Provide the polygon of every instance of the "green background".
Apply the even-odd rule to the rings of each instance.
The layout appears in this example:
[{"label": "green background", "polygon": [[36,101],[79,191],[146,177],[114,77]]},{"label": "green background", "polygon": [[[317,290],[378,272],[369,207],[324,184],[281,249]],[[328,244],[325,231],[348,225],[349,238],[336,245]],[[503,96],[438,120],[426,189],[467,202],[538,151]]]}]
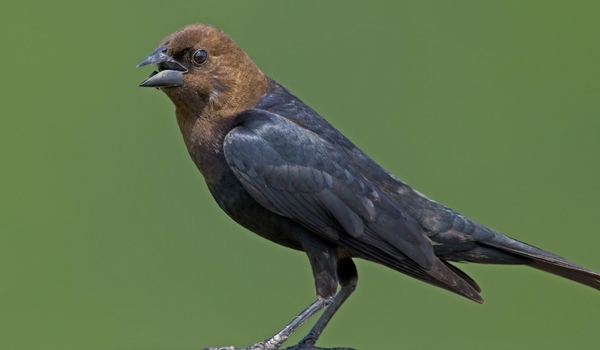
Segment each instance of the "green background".
[{"label": "green background", "polygon": [[[0,119],[0,349],[132,349],[136,350],[189,349],[225,345],[245,346],[271,335],[314,299],[309,263],[303,254],[282,248],[240,228],[218,209],[186,151],[174,119],[174,107],[162,92],[136,87],[153,69],[134,67],[167,34],[193,21],[211,23],[231,35],[264,71],[312,106],[383,166],[430,197],[486,225],[600,271],[599,199],[600,195],[600,1],[419,1],[372,4],[365,2],[152,2],[28,3],[4,1],[0,14],[1,52]],[[524,267],[460,265],[481,284],[487,303],[482,306],[368,262],[358,261],[360,282],[357,290],[323,334],[320,346],[346,345],[360,349],[594,349],[600,346],[600,292]],[[313,322],[292,339],[297,341]]]}]

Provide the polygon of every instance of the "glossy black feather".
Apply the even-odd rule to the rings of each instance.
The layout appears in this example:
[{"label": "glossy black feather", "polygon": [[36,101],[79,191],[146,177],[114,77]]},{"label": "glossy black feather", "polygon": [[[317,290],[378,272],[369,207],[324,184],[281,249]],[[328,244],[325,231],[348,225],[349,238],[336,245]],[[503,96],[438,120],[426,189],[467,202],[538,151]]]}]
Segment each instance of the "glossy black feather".
[{"label": "glossy black feather", "polygon": [[[272,81],[269,89],[254,108],[237,116],[236,129],[228,134],[228,141],[239,132],[247,137],[245,147],[238,146],[237,154],[225,144],[224,148],[231,158],[228,162],[246,190],[264,207],[294,220],[345,247],[360,253],[360,257],[377,262],[429,283],[457,292],[455,285],[461,285],[463,296],[480,290],[476,283],[456,267],[432,258],[429,244],[423,245],[422,236],[431,241],[434,254],[439,260],[499,264],[524,264],[600,289],[600,274],[584,268],[565,259],[526,244],[515,244],[516,240],[488,228],[424,196],[381,167],[317,113],[278,83]],[[253,164],[247,171],[236,169],[236,156],[245,159],[244,167]],[[244,149],[255,147],[257,139],[265,153]],[[263,165],[264,157],[273,157]],[[260,171],[263,177],[251,177]],[[357,219],[361,218],[363,226]]]},{"label": "glossy black feather", "polygon": [[[268,78],[226,34],[204,23],[186,27],[168,36],[140,65],[157,63],[161,72],[146,79],[141,86],[156,86],[166,93],[176,106],[177,121],[190,156],[204,177],[211,193],[221,208],[235,221],[249,230],[275,243],[305,252],[309,260],[315,284],[316,301],[272,338],[248,347],[275,350],[300,325],[326,304],[331,303],[311,331],[294,349],[316,349],[314,343],[334,314],[356,288],[358,274],[352,258],[367,259],[478,302],[483,302],[476,282],[449,261],[500,264],[523,264],[600,289],[600,274],[555,255],[508,237],[473,221],[419,193],[381,167],[318,114],[278,83]],[[193,64],[186,57],[193,52],[204,52],[202,63]]]},{"label": "glossy black feather", "polygon": [[252,109],[239,116],[239,121],[224,139],[223,148],[227,162],[244,187],[256,201],[269,210],[299,223],[319,235],[353,252],[358,256],[383,264],[422,280],[454,291],[472,298],[479,299],[477,292],[436,258],[431,242],[414,219],[403,212],[401,208],[367,178],[353,164],[351,156],[315,133],[279,115],[264,110]]}]

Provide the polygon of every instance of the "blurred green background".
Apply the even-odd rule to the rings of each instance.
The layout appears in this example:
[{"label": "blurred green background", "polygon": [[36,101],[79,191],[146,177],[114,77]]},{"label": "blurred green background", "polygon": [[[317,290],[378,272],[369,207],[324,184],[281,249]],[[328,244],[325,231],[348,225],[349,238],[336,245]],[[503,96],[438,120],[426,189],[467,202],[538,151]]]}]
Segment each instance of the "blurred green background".
[{"label": "blurred green background", "polygon": [[[132,349],[136,350],[199,349],[206,346],[230,345],[245,346],[270,336],[314,299],[309,263],[303,254],[279,247],[241,228],[218,209],[186,151],[174,119],[174,107],[161,92],[136,87],[153,69],[134,67],[167,34],[193,21],[211,23],[231,35],[264,71],[312,106],[382,165],[430,197],[486,225],[599,271],[600,111],[600,2],[596,1],[419,1],[372,4],[365,2],[181,2],[153,1],[30,3],[4,1],[0,19],[3,46],[0,115],[0,349]],[[487,303],[482,306],[373,264],[359,260],[360,283],[356,292],[323,334],[320,346],[348,345],[360,349],[596,349],[600,343],[600,292],[528,268],[461,265],[482,286]],[[296,341],[308,330],[312,322],[291,340]]]}]

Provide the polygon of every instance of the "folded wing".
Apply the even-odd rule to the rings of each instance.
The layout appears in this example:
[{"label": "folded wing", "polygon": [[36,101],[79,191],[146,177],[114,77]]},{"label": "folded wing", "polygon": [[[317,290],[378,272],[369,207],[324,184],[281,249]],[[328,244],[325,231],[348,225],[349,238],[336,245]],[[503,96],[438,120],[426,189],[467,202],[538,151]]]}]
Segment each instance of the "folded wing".
[{"label": "folded wing", "polygon": [[245,188],[257,202],[269,210],[291,219],[308,228],[313,232],[353,252],[358,256],[380,263],[416,278],[462,295],[475,301],[482,302],[476,284],[454,267],[449,267],[435,256],[431,242],[423,233],[417,222],[405,213],[378,188],[361,174],[347,154],[300,125],[276,114],[263,110],[249,110],[237,117],[235,126],[225,137],[223,149],[227,163]]}]

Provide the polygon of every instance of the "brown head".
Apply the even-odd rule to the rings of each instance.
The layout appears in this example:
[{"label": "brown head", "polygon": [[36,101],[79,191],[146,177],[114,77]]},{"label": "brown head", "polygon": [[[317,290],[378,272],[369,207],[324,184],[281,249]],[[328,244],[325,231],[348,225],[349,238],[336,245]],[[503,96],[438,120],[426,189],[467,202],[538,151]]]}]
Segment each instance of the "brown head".
[{"label": "brown head", "polygon": [[162,40],[157,49],[141,62],[137,67],[156,63],[159,69],[139,85],[145,87],[155,87],[165,92],[176,106],[179,113],[202,118],[229,117],[255,105],[268,86],[268,79],[237,44],[225,33],[209,25],[203,24],[191,24],[173,33]]}]

